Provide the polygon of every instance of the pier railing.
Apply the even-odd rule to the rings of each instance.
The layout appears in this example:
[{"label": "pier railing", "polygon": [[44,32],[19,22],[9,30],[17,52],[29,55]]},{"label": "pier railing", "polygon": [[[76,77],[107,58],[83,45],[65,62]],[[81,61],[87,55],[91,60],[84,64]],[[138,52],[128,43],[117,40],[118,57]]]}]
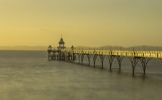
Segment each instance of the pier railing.
[{"label": "pier railing", "polygon": [[135,67],[136,67],[138,62],[141,62],[141,66],[143,67],[143,72],[145,76],[145,73],[146,67],[149,61],[154,58],[159,59],[161,59],[162,57],[162,51],[139,51],[131,50],[133,51],[125,50],[73,50],[69,49],[59,50],[50,50],[52,49],[48,50],[48,59],[57,60],[71,61],[75,61],[76,59],[77,58],[80,64],[83,64],[84,58],[85,57],[89,58],[88,59],[88,64],[90,65],[92,59],[94,68],[96,63],[97,58],[100,58],[101,64],[101,68],[103,68],[103,62],[105,57],[107,56],[109,62],[110,70],[111,72],[114,59],[118,59],[117,60],[119,67],[119,71],[121,70],[121,66],[123,58],[128,57],[131,63],[132,67],[132,73],[134,76]]},{"label": "pier railing", "polygon": [[132,51],[118,50],[61,50],[61,52],[69,53],[82,54],[87,54],[96,55],[94,54],[101,55],[109,56],[111,55],[118,56],[133,57],[137,57],[152,58],[162,58],[162,51]]}]

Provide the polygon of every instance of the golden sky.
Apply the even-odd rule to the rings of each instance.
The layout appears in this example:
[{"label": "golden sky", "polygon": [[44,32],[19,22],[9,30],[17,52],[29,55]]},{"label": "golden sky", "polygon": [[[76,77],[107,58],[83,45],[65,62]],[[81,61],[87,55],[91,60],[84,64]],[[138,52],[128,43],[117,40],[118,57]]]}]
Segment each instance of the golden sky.
[{"label": "golden sky", "polygon": [[0,46],[47,46],[50,44],[56,46],[62,34],[65,43],[66,41],[66,46],[71,46],[72,44],[76,46],[100,46],[111,45],[126,46],[143,45],[162,46],[162,0],[0,0]]}]

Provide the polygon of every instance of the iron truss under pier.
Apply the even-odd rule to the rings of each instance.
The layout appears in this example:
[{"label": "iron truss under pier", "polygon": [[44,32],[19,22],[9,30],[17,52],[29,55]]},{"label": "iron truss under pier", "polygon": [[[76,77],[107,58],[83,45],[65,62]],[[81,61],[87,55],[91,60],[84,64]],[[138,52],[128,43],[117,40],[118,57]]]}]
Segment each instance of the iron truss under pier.
[{"label": "iron truss under pier", "polygon": [[86,57],[88,58],[89,66],[90,64],[91,56],[93,61],[93,66],[95,67],[96,60],[99,56],[101,63],[101,68],[103,68],[103,64],[105,57],[108,57],[110,69],[110,71],[112,70],[112,66],[114,59],[118,59],[117,60],[119,66],[119,70],[120,72],[121,68],[122,61],[124,57],[128,57],[130,60],[132,67],[132,73],[134,76],[134,73],[137,63],[140,62],[143,68],[143,72],[145,76],[145,73],[148,62],[152,59],[155,58],[157,59],[162,58],[162,52],[160,51],[131,51],[115,50],[76,50],[70,49],[72,50],[48,50],[48,59],[51,60],[58,60],[71,61],[75,61],[76,57],[78,57],[80,65],[81,64],[83,64],[83,60],[85,56]]}]

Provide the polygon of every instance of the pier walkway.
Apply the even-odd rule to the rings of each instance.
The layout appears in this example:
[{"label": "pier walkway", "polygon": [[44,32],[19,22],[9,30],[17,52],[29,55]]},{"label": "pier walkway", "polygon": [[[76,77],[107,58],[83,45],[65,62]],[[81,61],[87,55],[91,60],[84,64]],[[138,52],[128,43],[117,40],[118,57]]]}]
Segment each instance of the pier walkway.
[{"label": "pier walkway", "polygon": [[145,76],[145,73],[148,62],[152,59],[158,59],[162,58],[162,51],[137,51],[131,50],[133,51],[119,50],[76,50],[72,49],[68,50],[65,49],[61,50],[53,50],[49,49],[48,52],[48,59],[51,60],[58,60],[71,61],[75,61],[77,56],[81,65],[82,63],[83,65],[83,60],[85,56],[86,58],[87,56],[88,60],[90,66],[90,59],[93,58],[93,66],[95,67],[96,60],[99,56],[101,63],[101,68],[103,68],[103,64],[105,56],[106,57],[108,57],[110,69],[110,71],[112,70],[112,66],[114,59],[118,59],[117,60],[119,67],[119,72],[121,69],[122,61],[124,57],[128,57],[130,60],[132,67],[132,74],[134,75],[135,68],[138,62],[140,62],[143,68],[143,72]]},{"label": "pier walkway", "polygon": [[128,57],[131,63],[132,69],[132,73],[134,77],[134,72],[137,64],[140,62],[142,66],[144,75],[145,75],[146,68],[148,63],[151,59],[161,59],[162,57],[162,51],[135,51],[133,47],[133,50],[127,50],[129,51],[123,50],[111,50],[111,47],[110,50],[76,50],[72,45],[71,49],[66,49],[65,44],[65,43],[62,37],[58,43],[59,45],[56,50],[53,50],[51,45],[49,46],[47,52],[48,50],[48,60],[55,60],[70,61],[74,62],[76,59],[76,57],[79,61],[79,64],[83,64],[84,58],[86,57],[88,58],[88,62],[89,66],[92,58],[93,62],[93,66],[95,67],[97,57],[98,58],[100,58],[101,64],[101,68],[103,68],[103,65],[105,57],[107,57],[109,62],[110,71],[112,70],[112,66],[114,59],[116,59],[118,63],[119,67],[119,71],[121,70],[121,66],[122,64],[123,58]]}]

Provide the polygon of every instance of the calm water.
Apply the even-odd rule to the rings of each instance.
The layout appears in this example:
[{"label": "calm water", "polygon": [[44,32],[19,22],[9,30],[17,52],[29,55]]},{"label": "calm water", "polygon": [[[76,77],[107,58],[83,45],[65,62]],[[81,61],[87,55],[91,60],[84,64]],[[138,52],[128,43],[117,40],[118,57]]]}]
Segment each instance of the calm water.
[{"label": "calm water", "polygon": [[[124,59],[122,65],[122,70],[119,74],[116,60],[113,66],[112,72],[109,71],[108,63],[105,58],[104,69],[100,69],[99,58],[98,60],[96,69],[91,66],[83,66],[76,64],[66,62],[56,61],[47,61],[47,55],[46,51],[0,51],[0,100],[161,100],[162,98],[162,60],[151,60],[149,64],[146,71],[146,77],[143,77],[142,73],[142,69],[140,64],[138,64],[135,72],[136,76],[132,78],[131,69],[131,65],[128,59]],[[86,59],[84,62],[86,63]]]}]

